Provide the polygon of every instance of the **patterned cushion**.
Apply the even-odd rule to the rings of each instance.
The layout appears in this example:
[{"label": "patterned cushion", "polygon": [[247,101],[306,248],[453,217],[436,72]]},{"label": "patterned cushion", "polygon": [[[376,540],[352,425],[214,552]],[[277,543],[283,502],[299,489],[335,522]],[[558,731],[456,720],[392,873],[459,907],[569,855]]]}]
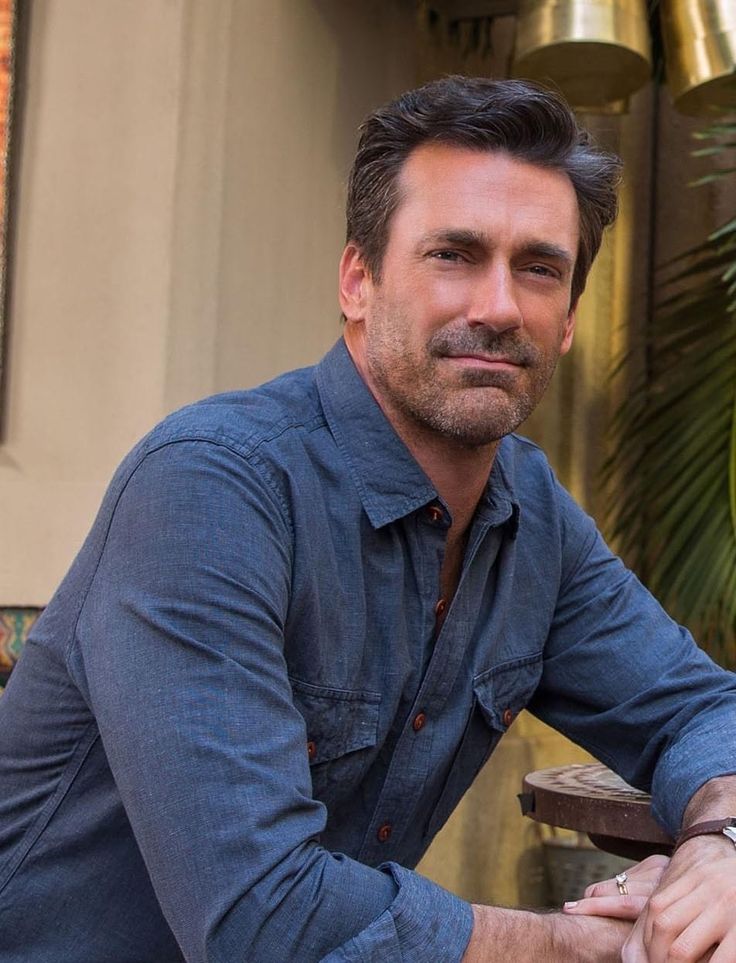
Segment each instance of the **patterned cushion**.
[{"label": "patterned cushion", "polygon": [[29,608],[5,607],[0,609],[0,687],[6,682],[14,665],[18,658],[32,626],[41,611],[41,608]]}]

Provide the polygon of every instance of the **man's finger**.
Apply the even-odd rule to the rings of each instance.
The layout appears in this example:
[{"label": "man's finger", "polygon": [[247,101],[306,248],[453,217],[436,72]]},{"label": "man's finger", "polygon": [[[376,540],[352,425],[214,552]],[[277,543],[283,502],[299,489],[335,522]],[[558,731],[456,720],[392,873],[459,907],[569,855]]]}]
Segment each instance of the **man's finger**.
[{"label": "man's finger", "polygon": [[[626,885],[630,892],[633,882],[646,883],[650,893],[654,889],[669,864],[670,859],[662,854],[653,854],[625,871]],[[589,885],[584,892],[585,897],[604,896],[620,893],[616,878],[610,878]]]},{"label": "man's finger", "polygon": [[605,896],[582,899],[565,903],[563,907],[564,912],[571,915],[602,916],[635,921],[647,904],[648,895],[636,895],[630,894],[626,896]]},{"label": "man's finger", "polygon": [[[714,934],[718,928],[713,905],[710,899],[708,886],[699,885],[684,897],[673,901],[667,898],[669,894],[656,894],[649,903],[644,940],[651,963],[665,963],[673,958],[692,961],[699,961],[714,943]],[[671,951],[675,948],[684,955],[673,957]]]}]

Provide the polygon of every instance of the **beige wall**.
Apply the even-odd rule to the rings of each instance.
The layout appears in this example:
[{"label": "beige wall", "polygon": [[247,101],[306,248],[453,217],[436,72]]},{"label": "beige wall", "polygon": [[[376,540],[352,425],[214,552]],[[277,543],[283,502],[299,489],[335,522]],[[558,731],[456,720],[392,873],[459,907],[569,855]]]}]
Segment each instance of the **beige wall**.
[{"label": "beige wall", "polygon": [[45,604],[84,536],[114,466],[138,436],[171,408],[213,391],[256,383],[278,371],[314,361],[339,334],[334,275],[343,233],[343,186],[357,124],[368,109],[414,81],[412,2],[313,0],[33,0],[24,77],[26,92],[19,161],[4,437],[0,446],[0,605]]}]

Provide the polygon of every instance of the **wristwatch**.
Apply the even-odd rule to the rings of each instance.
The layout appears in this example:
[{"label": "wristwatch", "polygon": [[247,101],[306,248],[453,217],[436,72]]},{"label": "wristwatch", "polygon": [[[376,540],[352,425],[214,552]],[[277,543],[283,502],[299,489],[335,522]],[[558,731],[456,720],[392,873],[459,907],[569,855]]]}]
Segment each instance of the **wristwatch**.
[{"label": "wristwatch", "polygon": [[732,841],[736,848],[736,817],[732,816],[727,818],[703,822],[694,824],[684,829],[678,834],[675,847],[675,851],[686,841],[696,836],[714,834],[720,834],[724,835]]}]

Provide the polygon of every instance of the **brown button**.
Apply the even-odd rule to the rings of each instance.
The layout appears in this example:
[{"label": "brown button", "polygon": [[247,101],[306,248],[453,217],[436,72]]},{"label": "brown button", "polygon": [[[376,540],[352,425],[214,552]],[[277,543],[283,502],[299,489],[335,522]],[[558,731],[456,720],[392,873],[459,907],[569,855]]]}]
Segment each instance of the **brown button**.
[{"label": "brown button", "polygon": [[440,598],[436,604],[435,609],[435,615],[440,618],[444,613],[447,607],[447,602],[444,598]]},{"label": "brown button", "polygon": [[392,833],[392,824],[386,823],[379,828],[377,832],[377,837],[380,842],[386,842],[390,837]]},{"label": "brown button", "polygon": [[317,750],[316,743],[311,740],[307,742],[307,752],[309,760],[313,760],[315,758]]},{"label": "brown button", "polygon": [[444,519],[444,511],[438,506],[433,504],[427,507],[426,511],[426,515],[429,521],[436,524]]},{"label": "brown button", "polygon": [[502,717],[502,721],[505,727],[509,727],[515,719],[514,714],[511,708],[506,708],[503,713]]},{"label": "brown button", "polygon": [[414,718],[412,722],[412,727],[415,732],[419,732],[424,726],[426,722],[426,714],[420,711]]}]

